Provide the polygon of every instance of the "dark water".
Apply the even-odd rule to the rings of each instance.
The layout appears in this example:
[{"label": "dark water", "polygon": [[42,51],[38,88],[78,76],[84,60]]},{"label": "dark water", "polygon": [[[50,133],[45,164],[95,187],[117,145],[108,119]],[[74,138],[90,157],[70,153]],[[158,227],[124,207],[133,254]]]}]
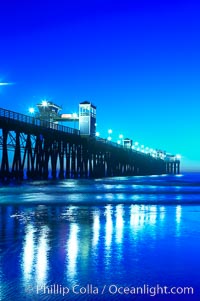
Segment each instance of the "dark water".
[{"label": "dark water", "polygon": [[57,182],[34,182],[24,183],[20,185],[0,186],[0,300],[102,300],[172,300],[200,300],[200,177],[197,173],[192,175],[171,176],[131,177],[123,178],[91,180],[68,180]]}]

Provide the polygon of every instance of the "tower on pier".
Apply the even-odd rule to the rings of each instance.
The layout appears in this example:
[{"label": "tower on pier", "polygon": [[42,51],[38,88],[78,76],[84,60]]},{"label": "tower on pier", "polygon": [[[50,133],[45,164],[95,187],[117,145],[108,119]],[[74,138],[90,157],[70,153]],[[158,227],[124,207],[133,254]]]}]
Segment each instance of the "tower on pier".
[{"label": "tower on pier", "polygon": [[123,141],[123,146],[126,148],[131,148],[132,146],[132,140],[128,138],[125,138]]},{"label": "tower on pier", "polygon": [[96,108],[91,102],[85,101],[79,104],[79,126],[80,134],[84,136],[90,136],[95,137],[96,131]]}]

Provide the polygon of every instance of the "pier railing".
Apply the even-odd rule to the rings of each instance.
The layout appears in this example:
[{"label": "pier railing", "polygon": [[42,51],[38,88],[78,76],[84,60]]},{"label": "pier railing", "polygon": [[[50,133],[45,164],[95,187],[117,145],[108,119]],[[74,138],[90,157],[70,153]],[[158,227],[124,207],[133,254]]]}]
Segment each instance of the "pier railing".
[{"label": "pier railing", "polygon": [[1,108],[0,109],[0,117],[6,118],[7,119],[16,120],[20,122],[28,124],[33,125],[40,127],[44,127],[47,128],[64,132],[70,134],[80,135],[80,131],[76,129],[61,125],[51,122],[44,120],[39,119],[34,117],[22,114],[8,110]]}]

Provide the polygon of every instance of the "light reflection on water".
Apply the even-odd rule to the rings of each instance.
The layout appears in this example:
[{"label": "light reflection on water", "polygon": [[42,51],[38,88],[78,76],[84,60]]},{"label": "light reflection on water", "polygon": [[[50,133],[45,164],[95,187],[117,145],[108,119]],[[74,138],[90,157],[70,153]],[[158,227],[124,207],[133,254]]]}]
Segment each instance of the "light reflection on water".
[{"label": "light reflection on water", "polygon": [[176,235],[179,236],[181,235],[181,219],[182,207],[179,205],[177,205],[176,208]]},{"label": "light reflection on water", "polygon": [[95,211],[93,214],[93,238],[92,243],[93,247],[96,247],[98,245],[100,232],[100,216],[99,212]]},{"label": "light reflection on water", "polygon": [[105,214],[106,218],[105,229],[105,244],[108,251],[110,248],[110,247],[112,240],[113,226],[112,211],[112,207],[111,205],[107,205],[106,207]]},{"label": "light reflection on water", "polygon": [[48,237],[49,229],[46,225],[45,225],[41,227],[40,234],[37,246],[36,263],[36,277],[38,285],[43,285],[41,284],[46,283],[47,279],[48,268],[49,264],[48,260],[49,258],[48,253],[49,245],[48,247],[49,241]]},{"label": "light reflection on water", "polygon": [[69,278],[71,282],[73,281],[76,275],[77,271],[77,264],[78,246],[79,248],[78,241],[78,233],[79,229],[77,224],[75,223],[71,223],[70,228],[69,236],[66,247],[67,255],[67,263],[66,261],[67,269],[67,274],[68,280]]},{"label": "light reflection on water", "polygon": [[123,213],[124,215],[123,209],[123,205],[117,205],[116,208],[116,243],[120,244],[121,242],[122,244],[123,234],[123,228],[124,222]]},{"label": "light reflection on water", "polygon": [[[190,228],[182,222],[182,217],[191,216],[190,211],[192,207],[179,205],[171,206],[144,205],[127,205],[121,204],[115,205],[110,204],[101,207],[75,206],[35,206],[29,207],[23,206],[19,207],[11,206],[2,208],[0,221],[1,225],[2,237],[0,248],[3,252],[1,256],[0,269],[0,278],[10,286],[13,280],[11,265],[14,263],[5,262],[11,255],[15,261],[15,268],[17,272],[16,285],[14,292],[8,290],[0,283],[0,292],[3,301],[6,297],[11,298],[15,292],[16,300],[21,300],[26,296],[27,300],[41,300],[44,296],[36,294],[36,286],[51,283],[59,280],[59,284],[69,286],[77,283],[83,285],[90,283],[101,285],[108,283],[126,284],[133,285],[146,283],[155,284],[159,275],[161,283],[176,285],[178,277],[188,286],[193,280],[192,270],[188,269],[187,273],[183,274],[185,257],[179,255],[182,249],[189,256],[189,260],[194,269],[197,258],[197,249],[193,252],[191,246],[187,249],[187,242],[190,235]],[[192,231],[196,231],[194,237],[190,237],[190,244],[196,245],[196,236],[200,234],[200,226]],[[31,285],[32,291],[27,298],[26,290]],[[199,207],[197,207],[196,213],[191,213],[200,216]],[[151,270],[155,271],[151,275]],[[162,267],[162,273],[159,272]]]},{"label": "light reflection on water", "polygon": [[23,254],[22,265],[24,280],[25,282],[29,282],[31,280],[34,262],[35,243],[34,234],[34,229],[33,225],[29,224],[28,223],[25,227],[25,235],[24,239]]}]

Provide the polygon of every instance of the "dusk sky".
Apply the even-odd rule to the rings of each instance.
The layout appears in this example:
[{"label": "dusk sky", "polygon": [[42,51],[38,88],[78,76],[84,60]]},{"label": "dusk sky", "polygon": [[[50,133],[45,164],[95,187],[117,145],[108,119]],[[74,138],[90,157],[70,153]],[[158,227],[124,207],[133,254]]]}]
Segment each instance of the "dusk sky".
[{"label": "dusk sky", "polygon": [[36,1],[12,1],[1,1],[0,10],[0,82],[12,83],[12,85],[0,86],[0,107],[27,114],[29,106],[34,106],[45,98],[63,107],[62,113],[72,113],[77,111],[79,102],[87,100],[97,106],[97,129],[103,137],[107,137],[107,132],[110,127],[113,131],[113,142],[121,134],[149,147],[165,150],[171,154],[182,154],[182,170],[200,170],[199,141],[200,117],[200,2],[191,0],[173,1],[112,0]]}]

